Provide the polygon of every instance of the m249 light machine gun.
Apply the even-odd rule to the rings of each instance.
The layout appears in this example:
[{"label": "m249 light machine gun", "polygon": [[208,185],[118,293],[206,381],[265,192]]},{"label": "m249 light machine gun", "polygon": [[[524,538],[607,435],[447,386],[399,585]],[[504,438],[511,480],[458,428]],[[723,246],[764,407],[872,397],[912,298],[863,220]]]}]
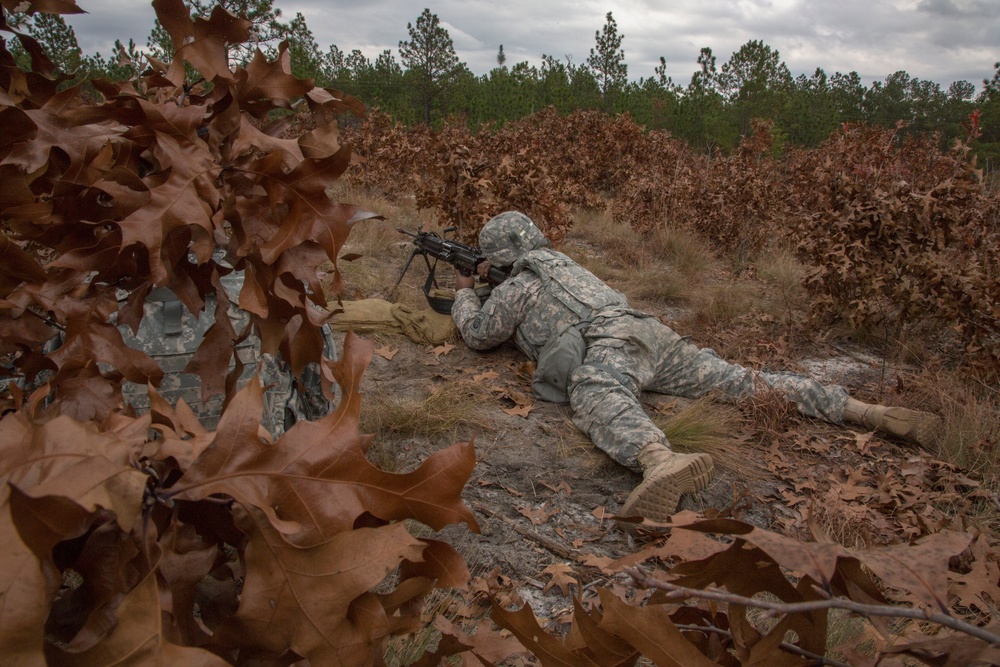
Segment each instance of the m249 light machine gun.
[{"label": "m249 light machine gun", "polygon": [[[435,275],[435,271],[438,259],[455,267],[463,275],[468,276],[477,275],[478,266],[487,259],[479,248],[467,245],[433,232],[425,232],[419,227],[416,232],[397,227],[397,231],[413,238],[414,247],[390,295],[395,292],[414,258],[418,255],[423,257],[428,269],[428,277],[423,288],[424,293],[430,307],[438,313],[450,315],[453,299],[432,295],[431,290],[438,287]],[[500,268],[491,266],[486,279],[490,288],[501,283],[509,277],[508,273]],[[458,228],[450,227],[442,231],[445,235],[453,232]],[[488,287],[485,295],[477,289],[483,301],[488,294]],[[431,257],[436,261],[431,264]]]}]

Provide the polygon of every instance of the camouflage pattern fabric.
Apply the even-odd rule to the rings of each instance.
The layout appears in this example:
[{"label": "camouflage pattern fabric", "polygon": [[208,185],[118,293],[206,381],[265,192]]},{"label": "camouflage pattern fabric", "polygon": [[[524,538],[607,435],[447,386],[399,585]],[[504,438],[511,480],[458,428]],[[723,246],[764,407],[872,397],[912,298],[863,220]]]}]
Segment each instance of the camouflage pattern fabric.
[{"label": "camouflage pattern fabric", "polygon": [[[183,372],[215,320],[215,295],[207,296],[205,310],[196,318],[168,292],[161,291],[145,301],[143,318],[135,335],[127,326],[118,327],[126,344],[150,355],[164,371],[164,377],[157,392],[173,406],[182,397],[206,428],[216,429],[223,407],[224,395],[218,394],[203,402],[199,375]],[[288,365],[281,359],[269,354],[260,354],[258,337],[251,335],[238,344],[236,353],[243,366],[236,388],[241,388],[259,372],[259,380],[265,388],[262,424],[274,438],[280,437],[291,424],[302,420],[315,419],[328,413],[332,406],[322,393],[318,364],[309,364],[303,374],[302,383],[294,378]],[[244,331],[249,321],[249,314],[236,306],[243,281],[243,272],[233,272],[223,277],[222,282],[229,300],[229,316],[236,333]],[[148,387],[125,381],[121,387],[125,401],[141,414],[149,410]],[[336,358],[331,332],[328,327],[324,331],[326,356]],[[230,361],[230,372],[235,368],[235,361]]]},{"label": "camouflage pattern fabric", "polygon": [[592,314],[603,311],[630,312],[625,296],[612,289],[564,254],[548,249],[531,250],[515,263],[511,279],[494,288],[490,297],[482,307],[473,290],[458,290],[451,314],[466,343],[475,349],[488,349],[514,336],[516,345],[534,361],[548,340],[568,326],[589,318]]},{"label": "camouflage pattern fabric", "polygon": [[496,216],[486,223],[480,233],[479,238],[480,248],[493,266],[502,267],[511,266],[528,251],[549,246],[549,241],[528,216],[516,211],[507,211]]},{"label": "camouflage pattern fabric", "polygon": [[623,466],[638,470],[637,454],[647,443],[660,442],[669,445],[663,432],[657,428],[640,405],[638,398],[642,390],[695,399],[715,391],[732,399],[747,397],[759,391],[776,390],[793,402],[803,414],[840,424],[848,397],[846,390],[838,386],[825,386],[810,378],[793,373],[757,371],[721,360],[712,350],[698,348],[652,317],[640,318],[627,315],[596,319],[584,334],[588,344],[585,362],[570,375],[569,394],[574,423],[591,437],[595,444]]},{"label": "camouflage pattern fabric", "polygon": [[[842,387],[822,385],[806,377],[788,373],[757,372],[722,360],[713,351],[693,346],[655,318],[629,309],[624,298],[577,264],[563,266],[560,280],[543,280],[525,261],[520,272],[494,289],[484,305],[472,289],[457,290],[452,315],[465,342],[473,349],[487,350],[513,337],[519,349],[534,360],[545,343],[565,326],[590,318],[593,322],[583,331],[588,345],[584,363],[570,375],[569,394],[574,423],[590,437],[596,445],[621,464],[637,470],[637,454],[644,445],[654,442],[670,444],[641,407],[637,396],[644,390],[696,399],[714,391],[736,399],[770,387],[783,393],[805,414],[840,424],[848,395]],[[564,301],[563,288],[571,291],[579,304],[605,304],[586,318]],[[563,255],[545,249],[528,252],[528,258],[541,254]],[[621,301],[610,303],[611,294],[617,294]]]}]

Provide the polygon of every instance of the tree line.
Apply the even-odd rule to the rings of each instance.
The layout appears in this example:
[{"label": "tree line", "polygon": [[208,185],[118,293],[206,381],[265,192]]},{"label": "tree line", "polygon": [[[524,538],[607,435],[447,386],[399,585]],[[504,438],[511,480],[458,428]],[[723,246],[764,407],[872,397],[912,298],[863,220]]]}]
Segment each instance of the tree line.
[{"label": "tree line", "polygon": [[[509,66],[501,43],[494,68],[484,75],[475,75],[456,55],[452,40],[437,15],[428,8],[406,26],[408,38],[399,42],[397,53],[388,48],[372,59],[357,48],[347,53],[334,44],[322,50],[301,12],[286,21],[272,0],[222,0],[223,7],[254,22],[255,41],[230,50],[234,63],[247,63],[256,47],[273,56],[280,41],[288,40],[292,72],[323,87],[337,88],[385,111],[403,125],[437,125],[450,116],[463,116],[472,127],[510,122],[551,106],[564,113],[595,108],[613,114],[625,113],[649,129],[666,129],[698,149],[729,151],[747,134],[753,117],[772,120],[775,146],[816,146],[845,122],[859,122],[886,127],[905,125],[905,132],[939,133],[943,143],[965,134],[970,114],[979,110],[982,133],[974,147],[988,165],[1000,158],[1000,61],[994,65],[994,76],[978,85],[962,79],[947,86],[898,71],[866,87],[857,72],[829,74],[819,67],[811,76],[793,76],[777,51],[760,40],[750,40],[720,64],[710,47],[702,48],[690,80],[685,86],[667,77],[664,57],[651,75],[629,79],[622,35],[610,11],[585,61],[578,63],[543,53],[540,67],[522,61]],[[48,49],[55,64],[65,71],[120,80],[137,75],[146,54],[165,61],[173,58],[169,35],[157,21],[144,48],[118,41],[109,57],[81,54],[73,29],[58,15],[37,14],[32,17],[10,13],[7,23],[37,38]],[[194,16],[207,16],[216,3],[209,0],[185,0]],[[28,66],[31,60],[22,52],[20,65]]]}]

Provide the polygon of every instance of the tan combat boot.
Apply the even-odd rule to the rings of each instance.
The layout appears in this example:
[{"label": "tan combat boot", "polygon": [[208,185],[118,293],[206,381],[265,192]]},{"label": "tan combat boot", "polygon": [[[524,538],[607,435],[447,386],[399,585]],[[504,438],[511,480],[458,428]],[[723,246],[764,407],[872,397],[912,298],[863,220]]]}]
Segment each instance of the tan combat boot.
[{"label": "tan combat boot", "polygon": [[878,430],[929,449],[935,445],[940,437],[942,428],[942,419],[931,413],[896,407],[869,404],[850,398],[845,407],[843,417],[844,422],[861,425],[867,428]]},{"label": "tan combat boot", "polygon": [[654,521],[664,522],[676,512],[682,493],[697,492],[707,487],[713,476],[714,468],[711,456],[703,453],[685,454],[674,453],[663,443],[653,443],[644,447],[637,457],[643,472],[643,480],[632,492],[623,505],[622,516],[642,516]]}]

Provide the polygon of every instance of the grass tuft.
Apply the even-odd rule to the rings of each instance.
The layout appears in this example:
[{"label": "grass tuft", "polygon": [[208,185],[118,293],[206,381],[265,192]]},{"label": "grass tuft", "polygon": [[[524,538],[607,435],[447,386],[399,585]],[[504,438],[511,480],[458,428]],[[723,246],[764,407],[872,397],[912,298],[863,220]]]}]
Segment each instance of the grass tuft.
[{"label": "grass tuft", "polygon": [[486,431],[491,425],[484,416],[482,407],[486,402],[483,389],[472,383],[447,383],[434,386],[428,395],[420,399],[402,397],[396,394],[378,393],[366,395],[365,408],[362,412],[359,428],[362,433],[370,433],[375,436],[368,454],[370,460],[387,470],[393,471],[396,467],[391,455],[392,444],[406,439],[423,438],[434,441],[458,438],[463,429],[478,432]]},{"label": "grass tuft", "polygon": [[695,401],[674,412],[669,405],[662,409],[653,410],[651,416],[655,424],[664,432],[672,449],[679,452],[703,452],[711,455],[716,466],[729,471],[742,478],[760,477],[761,472],[747,457],[747,443],[738,436],[743,431],[741,414],[733,407],[707,397]]}]

